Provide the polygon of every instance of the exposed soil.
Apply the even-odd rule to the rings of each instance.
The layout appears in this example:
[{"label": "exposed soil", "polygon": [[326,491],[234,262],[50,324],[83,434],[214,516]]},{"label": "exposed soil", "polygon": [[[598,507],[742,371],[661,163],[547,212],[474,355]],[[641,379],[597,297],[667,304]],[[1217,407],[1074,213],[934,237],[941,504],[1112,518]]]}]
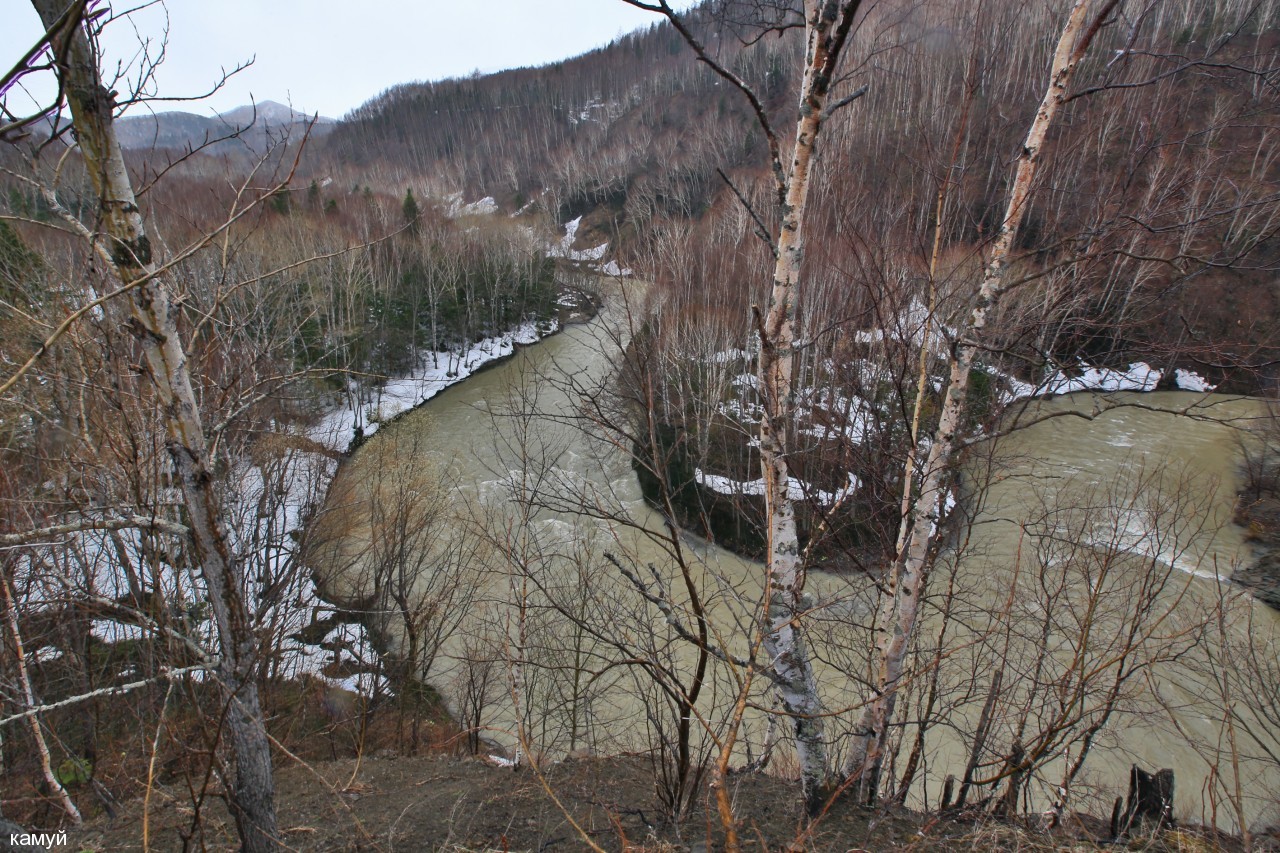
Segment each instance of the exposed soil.
[{"label": "exposed soil", "polygon": [[[545,784],[534,771],[497,768],[478,759],[427,757],[344,760],[284,768],[277,776],[281,828],[288,848],[302,851],[589,850],[585,836],[604,850],[707,851],[722,848],[722,834],[714,816],[699,810],[676,827],[663,820],[647,763],[637,758],[567,761],[546,769]],[[731,783],[744,848],[755,850],[943,850],[1002,849],[1043,850],[1097,849],[1098,823],[1078,823],[1051,837],[1009,825],[980,825],[901,810],[887,815],[845,802],[832,808],[810,833],[801,837],[802,819],[792,783],[772,776],[736,776]],[[192,819],[182,791],[158,789],[153,796],[149,831],[151,850],[184,850],[182,832]],[[74,834],[70,841],[83,851],[142,850],[141,806],[135,802],[114,825],[101,820]],[[220,801],[206,808],[203,830],[186,849],[235,850],[234,827]],[[1174,850],[1233,850],[1235,844],[1220,846],[1186,831],[1131,840],[1129,849]]]}]

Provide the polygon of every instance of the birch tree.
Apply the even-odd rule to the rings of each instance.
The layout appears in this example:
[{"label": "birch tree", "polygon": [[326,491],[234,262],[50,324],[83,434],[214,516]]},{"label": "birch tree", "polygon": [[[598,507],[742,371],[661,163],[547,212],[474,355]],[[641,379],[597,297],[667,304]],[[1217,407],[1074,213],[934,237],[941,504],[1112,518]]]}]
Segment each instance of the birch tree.
[{"label": "birch tree", "polygon": [[113,125],[115,96],[103,83],[98,52],[78,14],[68,14],[63,0],[32,0],[50,36],[60,88],[70,107],[78,148],[98,202],[99,229],[92,234],[75,219],[68,222],[92,242],[95,253],[119,280],[127,307],[127,325],[140,347],[163,417],[174,478],[180,487],[190,531],[190,544],[205,585],[217,630],[219,657],[217,675],[227,707],[226,724],[236,767],[231,804],[244,851],[264,851],[278,848],[270,750],[255,677],[259,659],[259,646],[244,595],[242,572],[228,540],[215,491],[210,454],[179,325],[180,310],[161,265],[157,264]]},{"label": "birch tree", "polygon": [[[803,9],[804,55],[794,134],[787,154],[760,97],[741,77],[717,62],[666,0],[657,3],[623,0],[631,5],[663,15],[672,23],[703,63],[747,98],[767,140],[779,222],[770,240],[775,261],[767,310],[752,309],[761,344],[757,372],[763,402],[758,438],[765,489],[767,541],[766,569],[767,621],[764,648],[784,713],[791,719],[806,805],[812,813],[822,804],[830,774],[822,704],[804,632],[803,617],[809,605],[804,592],[807,568],[801,554],[793,499],[790,493],[789,429],[794,417],[793,367],[797,348],[796,311],[805,245],[806,210],[814,175],[818,144],[825,122],[834,111],[859,98],[864,88],[833,100],[840,64],[862,4],[859,0],[805,0]],[[779,22],[787,21],[787,10],[778,8]]]},{"label": "birch tree", "polygon": [[[919,490],[913,499],[899,539],[897,553],[888,573],[876,624],[876,668],[873,698],[864,708],[854,732],[854,742],[845,767],[845,775],[867,799],[874,799],[878,789],[886,735],[891,724],[904,667],[917,624],[920,603],[943,514],[949,479],[965,446],[963,431],[967,413],[969,382],[974,363],[982,351],[984,334],[1006,291],[1006,273],[1020,227],[1027,211],[1037,171],[1042,161],[1048,134],[1065,100],[1077,66],[1119,0],[1075,0],[1059,38],[1053,56],[1049,83],[1019,154],[1006,209],[979,286],[972,311],[958,336],[949,361],[949,375],[939,421],[926,453],[912,454],[925,457]],[[916,473],[909,469],[905,475],[909,480]]]}]

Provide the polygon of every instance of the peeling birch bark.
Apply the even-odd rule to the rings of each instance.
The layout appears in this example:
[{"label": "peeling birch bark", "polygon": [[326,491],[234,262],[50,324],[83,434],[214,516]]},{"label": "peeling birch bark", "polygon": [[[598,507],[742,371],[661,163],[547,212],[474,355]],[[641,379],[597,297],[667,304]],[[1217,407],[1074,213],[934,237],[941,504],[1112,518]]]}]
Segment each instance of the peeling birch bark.
[{"label": "peeling birch bark", "polygon": [[763,410],[758,437],[765,491],[768,530],[766,631],[763,645],[774,674],[779,700],[792,722],[804,798],[811,813],[820,806],[829,778],[829,763],[818,686],[804,636],[803,615],[810,606],[804,593],[806,566],[801,558],[793,501],[788,497],[789,467],[788,428],[794,418],[793,362],[795,346],[795,305],[804,252],[804,224],[817,141],[825,117],[831,76],[858,4],[806,0],[806,58],[793,151],[786,175],[774,276],[768,313],[760,322],[761,349],[758,365]]},{"label": "peeling birch bark", "polygon": [[867,89],[862,88],[831,104],[829,95],[862,0],[804,0],[806,49],[794,143],[788,168],[784,168],[780,145],[762,101],[741,78],[723,66],[704,48],[666,0],[622,0],[630,5],[666,16],[702,62],[746,96],[769,143],[770,161],[780,212],[780,229],[772,245],[776,258],[769,305],[765,317],[753,306],[761,344],[757,375],[762,399],[759,439],[767,524],[766,602],[762,643],[783,712],[792,722],[804,798],[811,814],[821,806],[830,778],[820,696],[804,636],[803,618],[810,606],[804,594],[807,567],[798,542],[794,504],[788,496],[789,471],[787,430],[794,419],[795,304],[804,251],[804,223],[817,139],[829,114],[859,98]]},{"label": "peeling birch bark", "polygon": [[844,769],[862,799],[874,800],[878,792],[887,731],[892,720],[904,665],[917,624],[919,604],[927,579],[930,551],[934,544],[950,474],[964,446],[960,435],[967,412],[967,394],[970,375],[989,317],[998,306],[1004,291],[1004,278],[1018,231],[1025,214],[1047,134],[1065,98],[1075,69],[1097,30],[1096,23],[1116,5],[1116,0],[1105,2],[1093,27],[1085,31],[1091,0],[1075,0],[1054,52],[1049,83],[1019,155],[1005,215],[979,288],[976,303],[954,350],[940,420],[924,463],[920,490],[911,507],[908,532],[891,567],[876,625],[877,682],[875,695],[865,708],[854,731],[853,745]]},{"label": "peeling birch bark", "polygon": [[[243,591],[241,574],[221,523],[205,435],[178,326],[179,310],[164,279],[155,272],[151,247],[113,126],[114,96],[102,83],[96,52],[79,22],[55,34],[54,41],[65,60],[57,66],[88,175],[100,202],[100,241],[128,295],[130,329],[141,345],[167,428],[167,445],[189,518],[190,539],[218,630],[220,660],[217,671],[227,705],[227,729],[235,758],[236,778],[231,800],[243,850],[253,852],[279,849],[270,750],[255,679],[259,650]],[[47,29],[56,27],[66,7],[62,0],[31,0]]]}]

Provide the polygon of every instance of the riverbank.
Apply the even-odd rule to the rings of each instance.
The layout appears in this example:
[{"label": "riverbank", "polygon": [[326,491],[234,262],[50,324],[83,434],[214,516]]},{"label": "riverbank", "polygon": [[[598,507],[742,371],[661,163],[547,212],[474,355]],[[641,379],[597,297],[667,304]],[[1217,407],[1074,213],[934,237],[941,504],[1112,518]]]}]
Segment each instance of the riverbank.
[{"label": "riverbank", "polygon": [[1232,580],[1247,588],[1256,598],[1280,611],[1280,500],[1272,498],[1257,502],[1242,509],[1240,517],[1246,530],[1246,536],[1255,546],[1257,557],[1253,563],[1236,571]]},{"label": "riverbank", "polygon": [[[581,286],[564,285],[558,298],[556,316],[540,321],[528,321],[503,335],[485,338],[465,350],[422,354],[417,371],[388,380],[364,406],[333,408],[308,430],[308,438],[338,454],[338,461],[325,467],[314,490],[317,500],[308,516],[312,519],[325,502],[344,462],[377,431],[410,415],[448,389],[464,385],[467,380],[507,362],[522,350],[595,318],[602,304],[599,295]],[[332,686],[364,696],[391,686],[378,674],[391,644],[375,619],[369,619],[364,603],[336,588],[318,566],[310,564],[304,544],[303,561],[308,571],[308,583],[303,595],[304,610],[312,614],[310,621],[290,636],[301,643],[297,653],[307,659],[301,669],[325,678]]]},{"label": "riverbank", "polygon": [[[347,462],[325,516],[336,551],[327,562],[343,591],[368,600],[400,549],[384,521],[360,518],[360,508],[381,475],[386,495],[423,497],[416,484],[448,480],[454,487],[427,507],[442,506],[444,538],[425,536],[432,548],[458,548],[471,536],[490,550],[441,576],[435,558],[408,563],[433,583],[416,587],[429,605],[450,588],[474,591],[472,606],[422,611],[463,614],[430,664],[429,679],[467,721],[512,751],[522,736],[548,759],[588,748],[597,756],[661,748],[636,720],[652,710],[644,681],[632,682],[615,661],[660,658],[684,673],[695,665],[686,645],[661,634],[661,617],[636,606],[638,594],[601,554],[602,548],[652,570],[656,583],[679,582],[671,552],[631,524],[659,533],[667,522],[642,499],[629,452],[578,426],[582,392],[605,387],[627,337],[617,307],[606,307],[599,318],[488,371],[371,441]],[[1064,637],[1082,636],[1068,620],[1088,610],[1061,607],[1062,596],[1098,595],[1111,621],[1134,600],[1132,583],[1167,584],[1170,605],[1183,589],[1213,591],[1183,570],[1237,564],[1239,531],[1230,526],[1238,465],[1233,438],[1256,410],[1256,401],[1181,392],[1107,393],[1108,412],[1095,413],[1095,395],[1039,401],[1025,416],[1043,421],[1006,438],[991,477],[987,514],[970,524],[965,561],[941,587],[964,615],[947,632],[949,651],[939,671],[950,685],[986,678],[1000,660],[1012,667],[1034,660],[1045,623]],[[1105,745],[1089,752],[1089,777],[1072,787],[1073,801],[1110,804],[1132,763],[1175,770],[1183,791],[1201,791],[1207,772],[1195,745],[1220,742],[1209,698],[1193,694],[1185,665],[1155,670],[1151,683],[1189,709],[1177,718],[1188,734],[1177,734],[1144,696],[1126,693],[1105,729]],[[857,674],[865,671],[876,588],[864,575],[815,572],[809,579],[815,614],[811,635],[827,708],[853,708],[862,698]],[[760,594],[760,567],[722,550],[681,539],[691,585],[706,594],[708,626],[724,638],[737,636]],[[936,793],[945,775],[963,770],[986,689],[980,680],[977,689],[946,693],[927,721],[928,788]],[[1051,682],[1037,681],[999,695],[1001,715],[1055,701]],[[1113,632],[1086,630],[1089,684],[1107,678]],[[1090,693],[1089,716],[1064,734],[1030,715],[1031,734],[1077,738],[1104,713],[1105,693]],[[743,741],[757,755],[770,733],[763,713],[746,714]],[[1033,532],[1052,550],[1057,526],[1067,526],[1078,549],[1066,555],[1027,544]],[[707,720],[725,719],[724,694],[705,694],[698,711]],[[985,742],[995,762],[1012,748],[1002,729]],[[941,636],[934,598],[920,627],[922,637]],[[1204,808],[1193,794],[1179,802],[1179,819],[1194,819]],[[514,656],[511,638],[520,615],[532,640]],[[1100,556],[1110,566],[1105,587],[1086,583]],[[833,742],[845,735],[851,714],[831,715]],[[527,678],[517,706],[507,681],[513,670]],[[1060,779],[1059,765],[1038,767],[1036,779]],[[523,503],[515,488],[537,489],[535,506]],[[1028,795],[1045,806],[1052,793],[1038,787]],[[1056,656],[1042,660],[1056,672],[1071,663]],[[833,433],[858,422],[823,420]],[[589,511],[628,523],[604,526]],[[808,477],[804,481],[834,494],[836,487]],[[582,659],[598,677],[579,679]],[[1176,415],[1194,404],[1201,418]],[[514,408],[527,418],[494,417]],[[769,702],[762,684],[755,707]],[[1082,410],[1091,418],[1056,416]],[[924,799],[918,783],[910,802]]]},{"label": "riverbank", "polygon": [[1256,559],[1249,565],[1237,571],[1233,579],[1250,589],[1256,598],[1280,610],[1280,421],[1273,417],[1260,431],[1260,445],[1244,452],[1243,477],[1244,483],[1239,495],[1234,520],[1244,531],[1245,538],[1254,548]]},{"label": "riverbank", "polygon": [[[864,357],[839,364],[828,358],[796,381],[793,402],[795,448],[789,456],[788,496],[794,503],[799,538],[814,570],[840,574],[877,573],[891,561],[899,529],[903,471],[901,453],[911,441],[896,398],[883,392],[895,381],[882,365]],[[705,401],[690,402],[680,396],[702,376],[671,380],[673,404],[663,411],[676,413],[656,426],[658,446],[650,450],[638,444],[632,449],[645,498],[656,508],[668,499],[684,527],[747,559],[760,560],[766,550],[764,482],[760,477],[757,433],[761,409],[755,354],[747,350],[732,348],[696,355],[705,373],[719,373],[724,389],[707,416]],[[1028,407],[1078,394],[1155,394],[1167,386],[1196,395],[1212,394],[1214,386],[1198,374],[1182,369],[1164,371],[1138,361],[1120,370],[1081,363],[1072,368],[1048,371],[1038,382],[1027,382],[987,367],[975,383],[982,411],[1004,412],[976,429],[997,429],[996,424],[1022,420]],[[932,399],[924,408],[923,435],[929,435],[938,410]],[[956,491],[948,491],[942,513],[944,523],[958,505]],[[882,338],[885,332],[862,332],[856,338],[862,345]],[[917,458],[923,460],[930,440],[921,439]],[[1094,403],[1104,409],[1117,405],[1109,399]],[[665,485],[653,472],[665,466]],[[940,388],[946,377],[936,374],[933,385]],[[692,418],[678,420],[688,410],[696,413]]]},{"label": "riverbank", "polygon": [[557,300],[557,315],[545,320],[526,320],[517,327],[500,335],[483,338],[465,349],[460,348],[420,353],[417,368],[405,374],[393,377],[372,389],[353,388],[345,403],[340,403],[321,416],[316,424],[307,430],[307,437],[327,448],[345,454],[353,450],[381,427],[398,419],[458,383],[513,356],[520,347],[532,345],[563,330],[568,325],[590,321],[599,310],[599,298],[581,287],[563,288]]}]

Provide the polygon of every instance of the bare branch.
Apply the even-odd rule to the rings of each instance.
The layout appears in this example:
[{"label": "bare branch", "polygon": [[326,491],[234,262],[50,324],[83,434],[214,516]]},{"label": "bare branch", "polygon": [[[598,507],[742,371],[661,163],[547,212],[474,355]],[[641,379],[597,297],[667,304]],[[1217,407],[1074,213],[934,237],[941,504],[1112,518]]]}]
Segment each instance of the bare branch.
[{"label": "bare branch", "polygon": [[723,169],[717,168],[717,173],[737,198],[751,218],[756,229],[757,235],[769,246],[772,256],[776,259],[778,255],[777,244],[755,209],[726,174]]},{"label": "bare branch", "polygon": [[196,672],[206,672],[212,669],[211,664],[200,664],[176,669],[161,668],[161,674],[155,677],[94,690],[58,701],[29,708],[21,712],[0,719],[0,726],[62,708],[73,706],[83,702],[107,696],[121,695],[160,681],[177,679]]},{"label": "bare branch", "polygon": [[713,72],[740,90],[747,99],[768,142],[772,172],[775,180],[775,189],[780,203],[786,197],[786,178],[778,139],[763,103],[755,91],[741,78],[715,60],[693,33],[686,23],[672,8],[666,0],[660,0],[656,3],[649,3],[642,0],[621,0],[628,5],[665,16],[681,35],[700,61],[707,65]]},{"label": "bare branch", "polygon": [[14,534],[0,534],[0,546],[11,547],[20,547],[73,533],[93,531],[117,531],[127,529],[151,530],[153,532],[186,537],[190,533],[189,529],[184,525],[158,518],[136,515],[113,518],[90,519],[45,527]]}]

